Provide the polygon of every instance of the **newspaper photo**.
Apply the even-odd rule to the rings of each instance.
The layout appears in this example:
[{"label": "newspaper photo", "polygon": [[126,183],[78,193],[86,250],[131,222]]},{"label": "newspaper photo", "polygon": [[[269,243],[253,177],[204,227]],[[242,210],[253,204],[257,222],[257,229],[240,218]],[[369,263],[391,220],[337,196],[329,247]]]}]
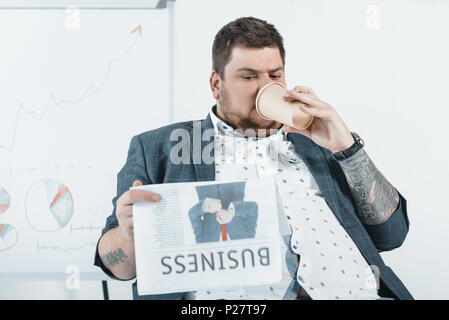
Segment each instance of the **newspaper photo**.
[{"label": "newspaper photo", "polygon": [[220,182],[197,182],[164,184],[140,186],[135,189],[146,190],[159,194],[162,199],[158,202],[135,202],[133,208],[137,282],[139,295],[192,291],[201,289],[225,287],[270,284],[281,280],[280,239],[275,181],[272,176],[255,180]]}]

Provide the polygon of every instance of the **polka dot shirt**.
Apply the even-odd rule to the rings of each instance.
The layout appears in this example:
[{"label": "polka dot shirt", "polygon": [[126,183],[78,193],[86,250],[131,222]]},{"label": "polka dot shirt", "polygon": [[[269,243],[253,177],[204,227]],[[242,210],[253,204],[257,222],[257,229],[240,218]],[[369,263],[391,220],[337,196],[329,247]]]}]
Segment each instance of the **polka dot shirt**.
[{"label": "polka dot shirt", "polygon": [[[313,177],[305,164],[296,152],[292,143],[287,140],[286,134],[281,129],[266,137],[247,137],[222,121],[211,110],[210,114],[215,130],[215,171],[216,181],[253,179],[274,174],[276,179],[278,195],[278,204],[280,219],[284,219],[287,227],[281,232],[284,239],[281,249],[284,257],[281,282],[272,285],[210,289],[196,292],[196,299],[296,299],[300,287],[313,299],[378,299],[374,272],[368,265],[355,244],[335,217],[322,196]],[[295,255],[297,259],[287,258]]]}]

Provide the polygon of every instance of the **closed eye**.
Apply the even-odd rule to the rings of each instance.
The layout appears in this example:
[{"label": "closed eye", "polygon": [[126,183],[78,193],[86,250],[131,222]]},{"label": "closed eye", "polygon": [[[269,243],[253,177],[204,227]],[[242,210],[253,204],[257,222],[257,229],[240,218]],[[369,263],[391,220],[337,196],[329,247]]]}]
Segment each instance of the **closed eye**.
[{"label": "closed eye", "polygon": [[[242,76],[242,78],[246,80],[250,80],[257,77],[253,76]],[[278,79],[282,77],[279,75],[271,75],[269,76],[273,79]]]}]

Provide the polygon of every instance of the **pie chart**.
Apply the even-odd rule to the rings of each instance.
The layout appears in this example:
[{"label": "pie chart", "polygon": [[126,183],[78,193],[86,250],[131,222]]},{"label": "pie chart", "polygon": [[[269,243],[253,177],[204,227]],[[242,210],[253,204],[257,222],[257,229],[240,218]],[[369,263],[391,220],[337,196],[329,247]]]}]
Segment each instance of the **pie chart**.
[{"label": "pie chart", "polygon": [[0,186],[0,214],[4,213],[9,207],[10,205],[10,197],[8,193],[5,189]]},{"label": "pie chart", "polygon": [[8,224],[0,224],[0,252],[3,251],[7,250],[13,247],[16,243],[18,239],[18,234],[15,228],[12,226]]},{"label": "pie chart", "polygon": [[46,232],[52,232],[57,231],[66,226],[71,219],[73,214],[73,199],[70,190],[58,180],[40,180],[32,185],[29,189],[26,196],[26,218],[31,227],[37,231]]}]

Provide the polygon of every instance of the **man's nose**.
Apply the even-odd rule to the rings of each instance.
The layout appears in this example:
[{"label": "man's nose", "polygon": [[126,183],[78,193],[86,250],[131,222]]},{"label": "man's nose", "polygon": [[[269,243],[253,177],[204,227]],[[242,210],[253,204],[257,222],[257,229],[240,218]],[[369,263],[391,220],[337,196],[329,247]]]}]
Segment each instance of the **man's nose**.
[{"label": "man's nose", "polygon": [[271,82],[275,82],[275,80],[271,78],[269,74],[265,74],[259,77],[259,90],[266,85]]}]

